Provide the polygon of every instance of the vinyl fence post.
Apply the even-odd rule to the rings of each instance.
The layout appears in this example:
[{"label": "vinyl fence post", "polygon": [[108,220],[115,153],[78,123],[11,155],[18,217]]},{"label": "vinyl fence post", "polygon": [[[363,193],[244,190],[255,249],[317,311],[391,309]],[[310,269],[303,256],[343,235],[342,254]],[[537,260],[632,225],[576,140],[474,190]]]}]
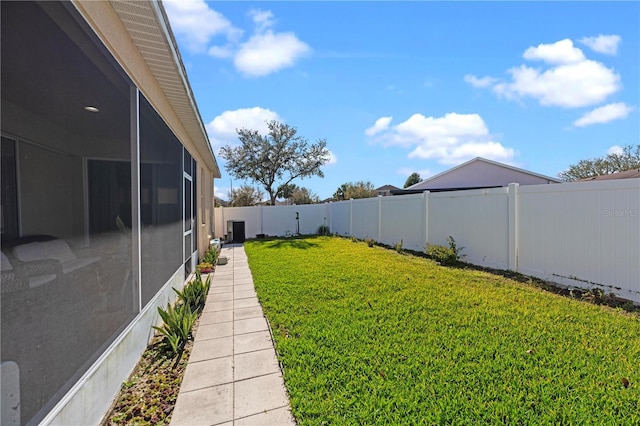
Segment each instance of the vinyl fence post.
[{"label": "vinyl fence post", "polygon": [[226,229],[225,216],[224,212],[225,208],[221,204],[220,208],[221,224],[221,234],[216,236],[222,240],[220,241],[224,241],[224,236],[227,231]]},{"label": "vinyl fence post", "polygon": [[259,204],[257,212],[258,218],[258,226],[259,232],[260,234],[264,234],[263,229],[263,210],[262,212],[263,206]]},{"label": "vinyl fence post", "polygon": [[424,240],[423,248],[425,248],[429,241],[429,195],[430,191],[423,191],[422,196],[423,194],[423,224],[424,228],[423,232]]},{"label": "vinyl fence post", "polygon": [[377,242],[381,243],[382,237],[382,195],[379,195],[378,198],[378,235]]},{"label": "vinyl fence post", "polygon": [[[294,203],[293,202],[290,206],[290,210],[291,212],[289,217],[291,222],[289,222],[294,230],[295,228],[296,230],[295,219],[295,214],[296,204]],[[290,234],[293,235],[296,233],[291,231],[290,230]]]},{"label": "vinyl fence post", "polygon": [[353,198],[350,198],[350,221],[349,236],[353,236]]},{"label": "vinyl fence post", "polygon": [[508,226],[509,244],[509,269],[518,272],[519,231],[518,233],[519,225],[518,221],[519,217],[518,206],[519,183],[510,183],[508,186],[508,194],[509,202],[508,200],[509,220]]}]

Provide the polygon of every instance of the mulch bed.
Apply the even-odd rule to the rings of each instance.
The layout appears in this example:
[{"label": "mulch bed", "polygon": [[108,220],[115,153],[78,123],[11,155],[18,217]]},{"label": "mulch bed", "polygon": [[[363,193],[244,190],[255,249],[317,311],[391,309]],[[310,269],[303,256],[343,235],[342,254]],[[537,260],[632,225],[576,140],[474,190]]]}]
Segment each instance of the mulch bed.
[{"label": "mulch bed", "polygon": [[[168,357],[162,348],[160,336],[155,336],[151,343],[147,348],[130,376],[122,385],[121,390],[110,410],[101,423],[102,426],[123,425],[167,425],[170,421],[182,380],[193,345],[193,340],[188,341],[180,357]],[[194,324],[192,334],[196,335],[199,319]]]}]

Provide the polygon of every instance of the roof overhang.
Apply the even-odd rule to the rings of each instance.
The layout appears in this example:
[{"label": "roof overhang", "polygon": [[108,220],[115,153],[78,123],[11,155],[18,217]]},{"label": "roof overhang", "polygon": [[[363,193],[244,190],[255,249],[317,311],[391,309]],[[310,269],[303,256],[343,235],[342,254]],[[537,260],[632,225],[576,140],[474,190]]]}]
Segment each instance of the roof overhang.
[{"label": "roof overhang", "polygon": [[[113,0],[109,2],[126,31],[129,38],[142,58],[177,118],[208,167],[212,170],[214,179],[222,176],[210,143],[206,130],[196,103],[175,38],[171,30],[167,15],[160,1],[154,0],[139,0],[133,1]],[[139,85],[140,90],[146,95],[144,85]],[[154,104],[153,96],[146,97]]]}]

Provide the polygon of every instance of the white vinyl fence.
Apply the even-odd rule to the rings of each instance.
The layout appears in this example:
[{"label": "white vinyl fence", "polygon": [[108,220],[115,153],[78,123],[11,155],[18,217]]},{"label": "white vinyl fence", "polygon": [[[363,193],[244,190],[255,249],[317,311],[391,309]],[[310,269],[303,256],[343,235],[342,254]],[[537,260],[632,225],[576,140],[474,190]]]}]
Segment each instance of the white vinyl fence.
[{"label": "white vinyl fence", "polygon": [[459,247],[464,247],[465,261],[478,265],[516,271],[565,285],[586,288],[596,287],[640,303],[640,179],[520,186],[514,183],[505,188],[499,188],[419,194],[344,201],[313,205],[215,208],[216,237],[224,237],[227,221],[244,221],[246,237],[253,238],[258,234],[277,236],[292,235],[297,232],[296,212],[299,215],[300,234],[315,234],[321,225],[328,225],[332,234],[369,238],[388,245],[402,241],[403,248],[422,251],[427,243],[447,245],[447,237],[452,236]]}]

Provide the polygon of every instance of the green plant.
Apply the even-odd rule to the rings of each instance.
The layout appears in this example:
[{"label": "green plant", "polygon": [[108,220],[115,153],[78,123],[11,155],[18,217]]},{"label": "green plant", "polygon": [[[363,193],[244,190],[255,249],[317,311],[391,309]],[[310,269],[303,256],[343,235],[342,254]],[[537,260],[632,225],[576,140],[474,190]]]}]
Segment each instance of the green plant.
[{"label": "green plant", "polygon": [[199,271],[197,271],[196,276],[194,280],[186,284],[182,290],[173,289],[177,295],[180,302],[185,305],[189,306],[190,310],[193,312],[199,313],[203,308],[209,291],[211,282],[209,275],[203,283],[202,277]]},{"label": "green plant", "polygon": [[123,382],[121,386],[122,389],[127,389],[132,387],[137,383],[138,377],[134,375],[132,375],[129,379],[129,380]]},{"label": "green plant", "polygon": [[197,317],[197,312],[192,312],[188,304],[177,304],[174,306],[168,304],[166,310],[158,306],[158,311],[163,321],[162,326],[153,326],[153,328],[161,334],[163,338],[162,342],[165,350],[170,353],[178,356],[191,336],[192,327]]},{"label": "green plant", "polygon": [[368,247],[373,247],[375,244],[375,240],[371,238],[365,238],[365,240],[364,240]]},{"label": "green plant", "polygon": [[400,241],[394,244],[394,250],[399,253],[403,253],[403,240],[401,239]]},{"label": "green plant", "polygon": [[357,243],[359,241],[357,237],[355,236],[351,236],[350,239],[352,242]]},{"label": "green plant", "polygon": [[606,298],[606,294],[603,289],[597,288],[588,289],[583,291],[581,297],[584,301],[585,300],[589,301],[598,305],[603,304]]},{"label": "green plant", "polygon": [[206,263],[215,264],[219,255],[219,249],[213,246],[210,246],[204,254],[201,260],[201,263]]},{"label": "green plant", "polygon": [[465,256],[461,254],[464,247],[457,247],[456,243],[453,237],[449,236],[447,239],[449,247],[439,245],[429,244],[425,247],[425,251],[428,256],[442,265],[447,266],[452,266],[458,264],[461,258]]},{"label": "green plant", "polygon": [[322,236],[326,236],[330,234],[330,230],[328,225],[324,224],[318,227],[317,234]]}]

